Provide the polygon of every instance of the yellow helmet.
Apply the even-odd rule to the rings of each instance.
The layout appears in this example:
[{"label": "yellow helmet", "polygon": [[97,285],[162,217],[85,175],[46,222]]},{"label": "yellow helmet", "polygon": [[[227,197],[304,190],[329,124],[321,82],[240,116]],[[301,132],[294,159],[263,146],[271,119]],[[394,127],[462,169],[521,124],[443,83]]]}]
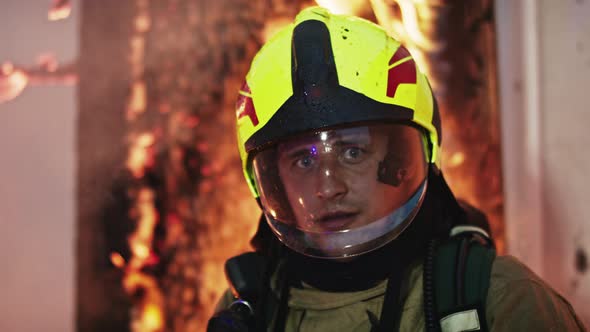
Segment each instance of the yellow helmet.
[{"label": "yellow helmet", "polygon": [[426,192],[428,163],[438,166],[440,143],[440,119],[433,94],[426,78],[418,69],[410,53],[377,25],[359,18],[341,15],[333,15],[323,8],[313,7],[302,11],[291,25],[282,30],[261,49],[254,59],[237,103],[237,124],[239,148],[244,174],[254,195],[259,201],[271,230],[288,247],[307,256],[335,259],[360,255],[383,246],[399,236],[411,223],[421,206]]},{"label": "yellow helmet", "polygon": [[255,198],[259,197],[250,165],[253,153],[282,138],[313,130],[347,124],[369,122],[406,122],[425,129],[430,151],[429,162],[439,166],[441,133],[439,114],[433,94],[426,77],[421,73],[409,52],[379,26],[364,19],[343,15],[335,15],[320,7],[310,7],[299,13],[294,22],[282,30],[264,45],[253,60],[236,105],[238,145],[245,177]]}]

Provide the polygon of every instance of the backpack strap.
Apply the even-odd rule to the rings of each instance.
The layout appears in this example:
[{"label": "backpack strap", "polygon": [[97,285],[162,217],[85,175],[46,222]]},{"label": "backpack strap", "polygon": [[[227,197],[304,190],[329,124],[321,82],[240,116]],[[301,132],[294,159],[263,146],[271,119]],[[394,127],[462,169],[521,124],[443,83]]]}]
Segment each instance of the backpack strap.
[{"label": "backpack strap", "polygon": [[468,225],[461,225],[453,228],[449,239],[439,245],[435,251],[433,263],[434,294],[436,313],[442,332],[477,331],[488,331],[485,309],[487,294],[490,282],[491,268],[496,255],[494,245],[485,231],[479,227]]}]

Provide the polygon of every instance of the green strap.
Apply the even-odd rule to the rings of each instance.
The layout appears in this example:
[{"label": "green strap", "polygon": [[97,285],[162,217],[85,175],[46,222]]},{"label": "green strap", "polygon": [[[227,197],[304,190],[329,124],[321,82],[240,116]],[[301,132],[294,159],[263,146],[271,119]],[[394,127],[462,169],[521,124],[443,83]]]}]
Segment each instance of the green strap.
[{"label": "green strap", "polygon": [[461,323],[465,328],[473,324],[473,319],[477,319],[480,331],[487,331],[485,312],[485,306],[490,279],[492,265],[496,255],[494,248],[476,240],[472,234],[461,234],[453,237],[441,244],[436,251],[434,263],[434,289],[437,314],[442,323],[443,331],[460,331]]}]

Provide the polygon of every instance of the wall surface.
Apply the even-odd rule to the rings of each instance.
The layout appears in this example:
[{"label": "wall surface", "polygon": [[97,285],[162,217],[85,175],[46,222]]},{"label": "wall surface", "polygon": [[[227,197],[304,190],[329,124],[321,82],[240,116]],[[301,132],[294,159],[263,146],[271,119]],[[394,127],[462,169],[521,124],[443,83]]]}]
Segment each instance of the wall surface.
[{"label": "wall surface", "polygon": [[590,146],[590,107],[588,101],[590,82],[590,1],[579,0],[559,1],[545,0],[540,2],[539,12],[540,34],[540,101],[542,118],[541,124],[543,155],[543,211],[545,223],[544,242],[545,257],[548,263],[544,267],[546,278],[571,300],[574,307],[584,315],[586,322],[590,324],[590,275],[585,263],[590,253],[590,210],[588,204],[588,198],[590,194]]},{"label": "wall surface", "polygon": [[[75,291],[74,248],[75,227],[74,220],[76,87],[72,86],[29,86],[18,98],[0,105],[0,290],[0,330],[24,332],[32,331],[74,331],[74,295]],[[0,63],[7,61],[23,66],[31,66],[35,64],[37,56],[46,52],[53,52],[60,63],[74,60],[77,56],[78,32],[77,5],[74,1],[72,15],[66,20],[49,23],[47,16],[51,1],[41,0],[27,1],[3,0],[0,9]]]},{"label": "wall surface", "polygon": [[590,212],[587,201],[590,191],[590,161],[589,136],[590,114],[587,100],[590,75],[590,2],[586,0],[545,1],[526,0],[520,1],[496,0],[497,23],[504,184],[506,205],[506,228],[508,252],[521,259],[570,301],[586,324],[590,326],[590,278],[587,264],[590,251]]}]

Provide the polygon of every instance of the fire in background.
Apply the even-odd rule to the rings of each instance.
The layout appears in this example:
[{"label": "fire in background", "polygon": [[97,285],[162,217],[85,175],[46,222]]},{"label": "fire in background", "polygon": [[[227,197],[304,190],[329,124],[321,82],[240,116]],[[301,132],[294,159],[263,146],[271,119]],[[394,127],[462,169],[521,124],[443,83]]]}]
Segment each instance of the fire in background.
[{"label": "fire in background", "polygon": [[[210,1],[197,0],[129,1],[82,1],[82,36],[79,69],[80,84],[79,149],[78,329],[85,331],[203,331],[217,299],[226,286],[222,263],[229,257],[250,249],[248,242],[256,227],[260,213],[242,178],[234,128],[234,101],[253,55],[265,40],[303,8],[316,2],[279,0],[263,1],[230,0]],[[491,1],[478,0],[464,4],[458,1],[375,1],[317,1],[335,11],[353,13],[378,22],[408,47],[429,75],[439,99],[443,118],[445,171],[454,190],[461,196],[486,211],[501,252],[503,247],[502,202],[495,83],[494,33]]]}]

